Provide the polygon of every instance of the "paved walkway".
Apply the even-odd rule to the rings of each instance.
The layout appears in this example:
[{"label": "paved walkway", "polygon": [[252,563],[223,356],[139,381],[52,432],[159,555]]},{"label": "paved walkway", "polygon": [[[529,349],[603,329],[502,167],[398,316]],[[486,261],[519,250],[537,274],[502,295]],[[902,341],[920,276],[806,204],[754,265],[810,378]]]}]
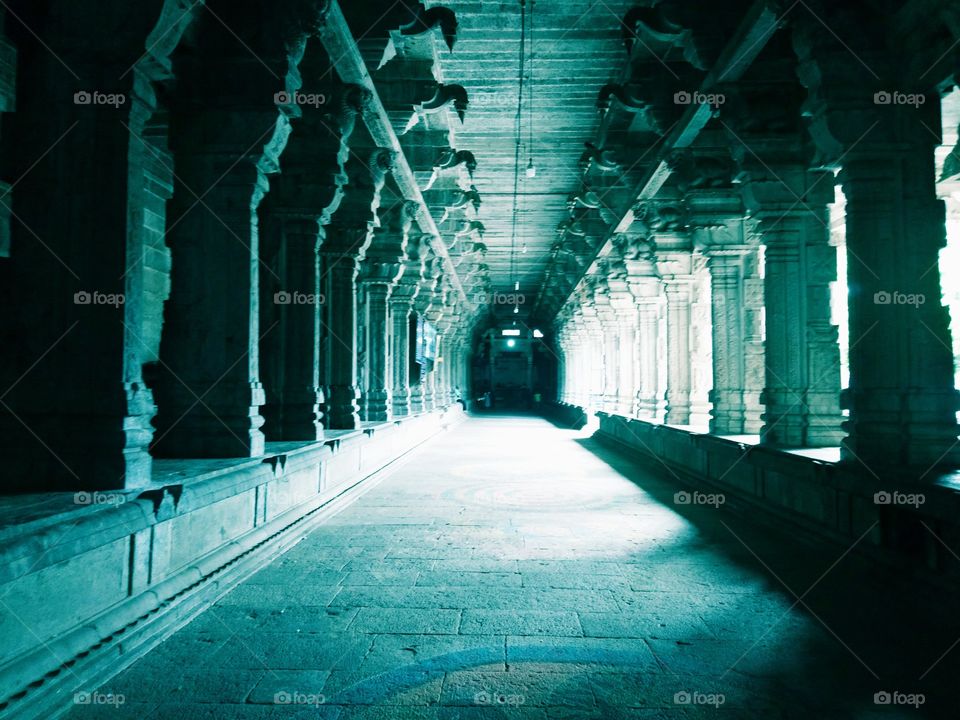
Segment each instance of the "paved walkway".
[{"label": "paved walkway", "polygon": [[[121,707],[77,706],[70,718],[231,719],[328,718],[402,720],[469,720],[475,718],[856,718],[919,717],[931,711],[931,699],[920,709],[877,706],[874,692],[914,692],[923,684],[917,679],[960,635],[960,628],[939,625],[933,642],[902,627],[918,613],[879,594],[878,584],[841,548],[811,549],[748,523],[722,508],[674,504],[676,480],[645,472],[636,462],[536,417],[473,418],[430,444],[387,480],[101,689],[125,696]],[[928,672],[924,682],[948,682],[957,669],[950,656]]]}]

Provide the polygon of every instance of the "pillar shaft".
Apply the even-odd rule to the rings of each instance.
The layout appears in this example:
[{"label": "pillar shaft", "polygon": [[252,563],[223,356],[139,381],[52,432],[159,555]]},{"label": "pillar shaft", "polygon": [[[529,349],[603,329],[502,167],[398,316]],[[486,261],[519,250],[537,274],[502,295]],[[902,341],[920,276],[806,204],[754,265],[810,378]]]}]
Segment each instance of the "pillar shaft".
[{"label": "pillar shaft", "polygon": [[691,410],[691,374],[690,335],[692,292],[692,277],[674,277],[665,279],[667,352],[667,378],[665,423],[684,426],[689,423]]},{"label": "pillar shaft", "polygon": [[392,391],[393,411],[394,417],[403,417],[411,414],[410,381],[410,332],[411,300],[404,299],[403,301],[390,303],[391,343]]},{"label": "pillar shaft", "polygon": [[938,253],[945,245],[944,206],[935,196],[932,148],[925,142],[907,151],[890,150],[873,157],[849,156],[840,175],[847,201],[847,244],[850,293],[850,385],[844,400],[850,411],[843,448],[845,457],[875,467],[957,465],[957,394],[953,382],[953,356],[948,313],[941,301]]},{"label": "pillar shaft", "polygon": [[765,407],[762,440],[766,444],[790,447],[838,446],[842,438],[839,397],[840,385],[840,367],[838,331],[830,319],[830,283],[836,279],[836,249],[829,244],[828,217],[825,206],[817,209],[794,211],[786,215],[772,212],[773,219],[761,225],[765,247],[766,349],[766,382],[763,397]]},{"label": "pillar shaft", "polygon": [[279,229],[282,235],[277,254],[271,258],[270,272],[263,282],[270,284],[269,291],[263,296],[265,327],[275,325],[263,340],[263,377],[269,391],[263,413],[265,419],[264,432],[267,440],[318,440],[323,438],[323,417],[321,409],[324,399],[320,383],[320,313],[325,299],[320,292],[319,248],[320,230],[317,219],[284,218]]},{"label": "pillar shaft", "polygon": [[713,405],[710,421],[710,431],[716,434],[735,435],[744,433],[746,413],[745,400],[745,303],[743,283],[743,256],[749,249],[740,247],[707,250],[707,267],[710,272],[713,369],[713,387],[710,393],[710,399]]},{"label": "pillar shaft", "polygon": [[[354,429],[360,427],[358,374],[357,365],[357,289],[356,282],[359,271],[359,259],[357,250],[340,252],[324,250],[321,254],[325,259],[326,279],[326,296],[329,366],[327,401],[327,416],[332,429]],[[369,229],[365,227],[349,229],[332,225],[328,230],[328,241],[335,239],[347,248],[363,248],[369,239]]]},{"label": "pillar shaft", "polygon": [[390,381],[387,371],[390,367],[389,312],[388,302],[390,293],[390,285],[377,282],[364,282],[359,286],[365,298],[364,306],[366,337],[366,380],[362,398],[363,420],[370,422],[381,422],[392,419],[392,407]]}]

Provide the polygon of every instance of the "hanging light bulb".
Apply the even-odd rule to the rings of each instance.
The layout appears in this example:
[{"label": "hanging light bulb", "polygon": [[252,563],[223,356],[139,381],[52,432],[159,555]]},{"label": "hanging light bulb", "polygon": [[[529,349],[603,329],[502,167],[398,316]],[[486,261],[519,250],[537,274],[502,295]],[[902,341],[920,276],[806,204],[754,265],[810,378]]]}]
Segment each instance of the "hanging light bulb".
[{"label": "hanging light bulb", "polygon": [[527,247],[525,241],[522,246],[521,252],[524,253],[528,252],[527,251]]},{"label": "hanging light bulb", "polygon": [[515,281],[515,291],[519,291],[520,287],[520,285],[519,281]]},{"label": "hanging light bulb", "polygon": [[519,312],[519,307],[520,306],[516,305],[514,307],[514,314],[518,314]]},{"label": "hanging light bulb", "polygon": [[528,178],[532,178],[536,177],[537,171],[536,167],[533,163],[532,156],[528,162],[526,169],[526,175]]}]

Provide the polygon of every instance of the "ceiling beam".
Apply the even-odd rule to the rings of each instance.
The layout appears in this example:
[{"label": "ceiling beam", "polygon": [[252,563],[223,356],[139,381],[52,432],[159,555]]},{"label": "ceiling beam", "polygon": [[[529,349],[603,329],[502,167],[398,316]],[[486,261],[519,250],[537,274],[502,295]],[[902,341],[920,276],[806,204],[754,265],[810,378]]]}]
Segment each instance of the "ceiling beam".
[{"label": "ceiling beam", "polygon": [[[627,231],[635,220],[633,209],[638,201],[654,198],[672,174],[668,160],[675,150],[691,146],[712,117],[712,108],[702,105],[691,105],[666,137],[653,164],[641,179],[620,214],[620,220],[614,224],[604,240],[583,268],[566,297],[557,309],[559,311],[567,303],[598,258],[609,253],[612,237]],[[775,2],[768,0],[757,0],[747,13],[739,28],[701,84],[700,90],[705,93],[718,86],[741,78],[780,26],[782,18],[777,15]],[[542,297],[540,294],[533,314],[539,311]]]},{"label": "ceiling beam", "polygon": [[363,119],[374,142],[381,148],[393,150],[397,156],[392,174],[400,191],[405,198],[416,203],[418,207],[415,218],[422,232],[431,237],[430,243],[436,255],[442,259],[445,271],[452,287],[459,293],[469,313],[474,307],[468,298],[435,222],[424,199],[386,111],[337,0],[332,0],[325,22],[319,30],[319,36],[343,83],[359,85],[370,91],[372,98],[369,111],[365,113]]}]

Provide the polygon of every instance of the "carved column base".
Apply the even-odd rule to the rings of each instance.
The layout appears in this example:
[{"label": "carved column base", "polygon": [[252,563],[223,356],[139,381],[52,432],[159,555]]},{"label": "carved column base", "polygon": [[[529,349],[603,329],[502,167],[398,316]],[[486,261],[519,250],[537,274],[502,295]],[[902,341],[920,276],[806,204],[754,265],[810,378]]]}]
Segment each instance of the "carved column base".
[{"label": "carved column base", "polygon": [[328,418],[331,428],[343,430],[356,429],[360,427],[359,404],[360,391],[356,386],[345,386],[331,385],[328,406]]},{"label": "carved column base", "polygon": [[710,432],[714,434],[727,435],[737,435],[744,434],[746,414],[744,402],[744,393],[731,390],[724,391],[712,390],[710,394],[710,399],[713,405],[709,422]]},{"label": "carved column base", "polygon": [[405,417],[411,414],[411,402],[409,389],[398,393],[395,389],[392,395],[392,410],[394,418]]},{"label": "carved column base", "polygon": [[392,416],[391,399],[391,392],[388,390],[370,390],[365,397],[365,420],[369,422],[385,422],[390,420]]},{"label": "carved column base", "polygon": [[666,407],[664,415],[664,423],[674,425],[689,425],[691,418],[691,404],[689,392],[684,392],[668,391],[666,398]]},{"label": "carved column base", "polygon": [[262,387],[259,383],[234,384],[224,380],[216,388],[216,395],[235,398],[245,395],[250,399],[250,405],[245,407],[224,404],[208,396],[200,403],[196,396],[184,390],[170,396],[177,406],[191,408],[168,426],[158,431],[154,449],[157,457],[198,458],[255,457],[265,453],[265,438],[260,429],[265,421],[259,414],[259,407],[264,404],[265,399]]},{"label": "carved column base", "polygon": [[956,390],[942,392],[918,390],[860,393],[848,389],[843,395],[843,401],[851,410],[851,418],[842,424],[848,435],[841,444],[843,460],[855,464],[865,463],[878,474],[891,467],[915,468],[926,472],[938,467],[947,468],[960,466],[960,446],[957,442],[957,429],[955,414],[959,402]]},{"label": "carved column base", "polygon": [[[324,397],[323,390],[318,387],[306,388],[299,392],[290,390],[283,393],[281,400],[283,410],[280,417],[272,417],[265,412],[266,425],[277,423],[280,429],[279,436],[285,440],[306,441],[317,441],[323,439],[323,415],[321,408],[324,403]],[[267,404],[265,410],[273,406]]]}]

